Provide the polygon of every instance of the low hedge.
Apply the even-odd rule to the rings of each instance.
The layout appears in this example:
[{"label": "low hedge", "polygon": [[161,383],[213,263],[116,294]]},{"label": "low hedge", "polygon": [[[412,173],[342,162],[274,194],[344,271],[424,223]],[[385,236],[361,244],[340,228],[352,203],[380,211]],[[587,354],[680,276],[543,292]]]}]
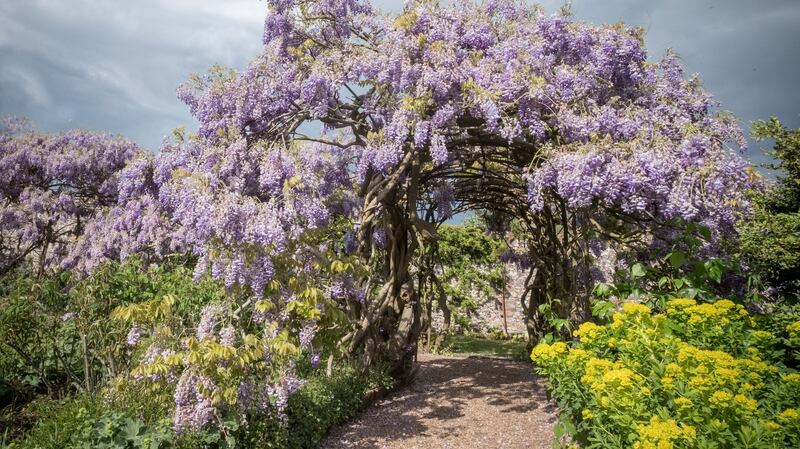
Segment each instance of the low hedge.
[{"label": "low hedge", "polygon": [[257,447],[267,449],[309,449],[316,448],[328,432],[334,427],[347,421],[360,411],[364,399],[369,391],[376,388],[389,388],[391,384],[390,377],[379,371],[368,377],[360,376],[355,372],[349,370],[330,377],[313,377],[297,392],[289,397],[287,413],[288,417],[288,425],[283,427],[274,419],[263,419],[256,422],[252,429],[245,430],[242,436],[246,447]]}]

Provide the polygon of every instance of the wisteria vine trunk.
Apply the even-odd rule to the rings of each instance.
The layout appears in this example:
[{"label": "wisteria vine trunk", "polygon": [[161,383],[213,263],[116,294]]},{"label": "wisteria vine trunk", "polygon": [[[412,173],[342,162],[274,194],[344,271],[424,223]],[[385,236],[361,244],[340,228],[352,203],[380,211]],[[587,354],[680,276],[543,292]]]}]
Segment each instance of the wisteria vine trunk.
[{"label": "wisteria vine trunk", "polygon": [[[351,357],[359,354],[363,355],[363,367],[368,368],[379,353],[383,361],[389,363],[391,373],[400,379],[409,373],[420,330],[421,311],[418,292],[410,267],[420,237],[416,231],[417,216],[416,208],[419,186],[419,164],[414,151],[409,151],[400,165],[390,174],[373,173],[364,181],[365,193],[365,206],[357,221],[357,236],[360,256],[364,264],[375,268],[360,282],[371,298],[365,307],[360,307],[359,325],[343,339],[349,342],[348,352]],[[385,242],[377,242],[384,237],[375,238],[385,232]],[[383,251],[377,251],[378,246],[384,246]],[[372,288],[374,284],[380,284],[380,288]]]}]

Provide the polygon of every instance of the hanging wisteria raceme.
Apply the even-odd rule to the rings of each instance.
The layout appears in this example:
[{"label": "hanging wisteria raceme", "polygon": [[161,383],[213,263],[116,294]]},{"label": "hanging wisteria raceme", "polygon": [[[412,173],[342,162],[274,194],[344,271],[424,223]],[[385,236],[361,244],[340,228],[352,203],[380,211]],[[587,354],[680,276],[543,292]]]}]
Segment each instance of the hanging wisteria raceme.
[{"label": "hanging wisteria raceme", "polygon": [[658,63],[648,63],[639,29],[583,24],[512,1],[492,1],[479,6],[467,1],[448,7],[431,2],[414,2],[397,18],[388,19],[374,14],[367,2],[340,1],[315,2],[291,1],[273,2],[265,25],[265,50],[240,76],[209,77],[197,92],[184,87],[183,96],[201,123],[201,133],[212,141],[229,134],[232,126],[240,133],[268,133],[276,128],[292,133],[303,120],[318,119],[332,127],[347,128],[360,134],[350,142],[357,147],[359,177],[363,180],[370,168],[389,173],[409,151],[424,151],[435,165],[474,159],[478,146],[506,146],[528,153],[529,167],[518,163],[521,173],[531,168],[528,188],[533,209],[539,211],[545,192],[555,192],[575,208],[598,204],[623,210],[703,221],[711,227],[728,226],[738,211],[748,208],[742,190],[752,185],[743,161],[726,149],[726,144],[744,145],[736,120],[713,112],[714,102],[695,77],[686,78],[673,54]]},{"label": "hanging wisteria raceme", "polygon": [[119,172],[127,162],[142,152],[134,143],[115,136],[78,130],[56,135],[34,132],[19,120],[8,120],[0,135],[0,172],[4,173],[0,180],[0,274],[28,261],[35,264],[34,272],[40,273],[58,267],[77,239],[91,223],[95,214],[116,203],[119,185]]},{"label": "hanging wisteria raceme", "polygon": [[606,106],[600,107],[594,117],[584,117],[579,121],[562,124],[570,137],[565,144],[548,146],[545,161],[528,176],[529,201],[536,212],[542,209],[549,194],[555,194],[576,209],[599,207],[617,209],[626,214],[637,214],[660,220],[679,219],[701,223],[716,233],[733,231],[735,221],[750,210],[748,191],[761,185],[759,178],[748,164],[734,151],[726,147],[726,143],[744,148],[743,136],[734,119],[724,114],[714,115],[710,113],[713,104],[694,79],[685,80],[675,58],[670,56],[656,66],[661,76],[655,79],[650,94],[624,109],[626,124],[616,117],[621,114]]},{"label": "hanging wisteria raceme", "polygon": [[348,160],[344,152],[332,152],[323,144],[279,148],[250,143],[243,137],[228,145],[210,145],[196,140],[164,145],[155,158],[142,157],[132,162],[121,174],[119,204],[95,224],[102,236],[83,239],[70,261],[86,271],[105,260],[124,259],[132,254],[158,259],[172,253],[190,253],[198,257],[196,276],[209,272],[214,278],[223,280],[228,288],[236,285],[249,287],[257,297],[276,273],[273,258],[296,250],[304,233],[322,228],[329,223],[333,210],[342,211],[342,202],[353,201],[345,189],[352,189],[346,167]]}]

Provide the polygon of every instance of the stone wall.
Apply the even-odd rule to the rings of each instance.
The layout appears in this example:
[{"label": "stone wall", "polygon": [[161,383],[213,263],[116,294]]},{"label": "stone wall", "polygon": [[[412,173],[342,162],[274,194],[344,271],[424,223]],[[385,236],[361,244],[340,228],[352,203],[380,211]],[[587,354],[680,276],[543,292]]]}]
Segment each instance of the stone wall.
[{"label": "stone wall", "polygon": [[[453,322],[454,331],[467,330],[473,332],[487,333],[493,330],[504,330],[503,309],[503,291],[498,291],[496,295],[488,296],[483,292],[475,290],[473,294],[478,306],[476,311],[470,314],[470,329],[458,329],[455,322]],[[524,316],[520,302],[524,288],[524,283],[527,272],[519,269],[513,264],[507,264],[505,270],[506,275],[505,300],[505,322],[509,334],[525,334]],[[432,318],[434,330],[439,330],[443,328],[443,314],[438,310],[434,310]]]}]

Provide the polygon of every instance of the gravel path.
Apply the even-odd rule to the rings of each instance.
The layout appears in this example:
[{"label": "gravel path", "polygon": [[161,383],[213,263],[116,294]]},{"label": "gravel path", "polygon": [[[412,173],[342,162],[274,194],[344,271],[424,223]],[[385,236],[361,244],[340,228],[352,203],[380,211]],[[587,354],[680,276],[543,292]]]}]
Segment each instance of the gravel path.
[{"label": "gravel path", "polygon": [[547,400],[543,381],[533,373],[530,365],[509,360],[471,357],[449,357],[429,355],[419,355],[420,368],[414,382],[371,406],[349,423],[332,431],[320,446],[324,449],[358,448],[363,449],[429,449],[492,448],[505,449],[552,448],[552,431],[556,410],[554,404]]}]

